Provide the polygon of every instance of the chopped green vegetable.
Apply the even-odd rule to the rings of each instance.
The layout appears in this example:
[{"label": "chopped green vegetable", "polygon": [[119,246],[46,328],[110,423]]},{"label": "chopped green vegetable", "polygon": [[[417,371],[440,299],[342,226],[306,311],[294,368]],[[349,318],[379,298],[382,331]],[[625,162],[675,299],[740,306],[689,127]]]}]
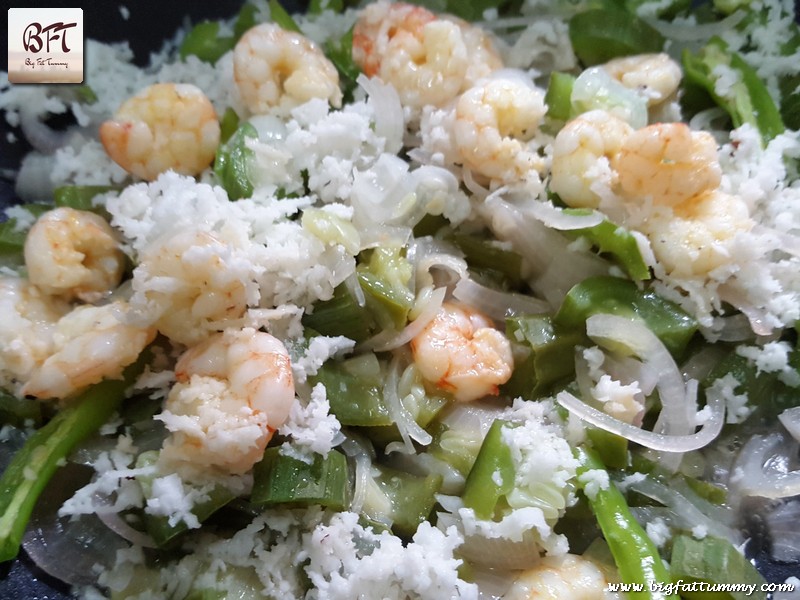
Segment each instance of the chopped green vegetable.
[{"label": "chopped green vegetable", "polygon": [[93,199],[98,195],[117,190],[115,186],[95,185],[68,185],[56,188],[53,193],[54,203],[56,207],[67,207],[75,209],[96,212],[100,214],[106,214],[104,207],[100,207],[93,204]]},{"label": "chopped green vegetable", "polygon": [[185,60],[188,56],[193,55],[205,62],[215,64],[221,57],[235,46],[236,41],[232,36],[219,36],[220,25],[217,21],[204,21],[194,26],[188,33],[181,44],[179,51],[180,57]]},{"label": "chopped green vegetable", "polygon": [[442,482],[442,475],[419,476],[380,465],[373,465],[373,469],[378,474],[370,478],[362,511],[366,518],[375,522],[390,524],[392,530],[396,535],[409,536],[414,534],[421,523],[428,519],[436,503],[435,495],[440,489]]},{"label": "chopped green vegetable", "polygon": [[341,284],[334,289],[334,293],[331,299],[315,303],[313,311],[305,313],[302,319],[303,325],[318,332],[323,335],[333,336],[342,335],[357,342],[361,342],[369,338],[376,325],[373,317],[369,310],[364,306],[359,305],[345,284]]},{"label": "chopped green vegetable", "polygon": [[371,354],[351,358],[343,361],[327,361],[310,380],[312,384],[322,383],[326,388],[331,411],[343,425],[372,426],[388,426],[393,424],[389,411],[384,402],[382,372],[376,357]]},{"label": "chopped green vegetable", "polygon": [[545,103],[547,107],[547,117],[556,121],[565,122],[569,120],[572,115],[571,102],[571,95],[576,76],[570,74],[555,71],[550,74],[549,82],[545,97]]},{"label": "chopped green vegetable", "polygon": [[[724,40],[718,37],[713,37],[708,44],[695,54],[686,48],[682,55],[682,63],[687,81],[706,90],[716,103],[729,114],[734,127],[738,127],[745,123],[753,125],[761,134],[763,142],[767,142],[785,130],[779,109],[772,98],[763,82],[753,68],[748,65],[740,55],[730,50]],[[719,91],[717,79],[721,76],[720,71],[734,75],[736,80],[730,83],[728,90]]]},{"label": "chopped green vegetable", "polygon": [[[688,588],[692,582],[704,582],[710,584],[725,584],[729,591],[705,592],[684,589],[681,593],[682,598],[689,600],[699,600],[712,597],[716,600],[724,600],[767,599],[767,593],[760,587],[767,582],[745,556],[726,540],[709,536],[699,540],[689,535],[681,534],[674,538],[670,563],[670,568],[673,580],[686,582]],[[734,586],[742,588],[733,590]]]},{"label": "chopped green vegetable", "polygon": [[[144,513],[144,524],[147,532],[159,547],[164,547],[190,528],[183,520],[171,524],[168,517]],[[192,507],[191,512],[203,524],[210,516],[233,500],[236,496],[232,491],[223,485],[215,485],[208,493],[206,499],[199,502]],[[137,469],[154,464],[158,457],[158,451],[148,451],[140,454],[136,462]],[[139,476],[137,479],[141,486],[146,499],[152,496],[152,476],[145,477]]]},{"label": "chopped green vegetable", "polygon": [[238,115],[233,108],[227,107],[220,121],[220,142],[224,145],[236,131],[239,125],[240,120]]},{"label": "chopped green vegetable", "polygon": [[336,510],[344,510],[348,505],[350,493],[350,486],[346,456],[338,451],[332,450],[325,456],[314,454],[311,463],[281,453],[281,447],[271,447],[266,449],[263,459],[254,467],[254,480],[251,498],[251,503],[264,505],[287,504],[298,506],[320,505]]},{"label": "chopped green vegetable", "polygon": [[357,271],[360,284],[365,294],[368,309],[372,312],[378,323],[384,328],[402,329],[406,324],[408,314],[413,305],[414,296],[408,286],[414,270],[404,255],[402,247],[376,247],[371,253],[367,262],[359,265]]},{"label": "chopped green vegetable", "polygon": [[566,329],[581,328],[591,314],[606,313],[629,317],[637,316],[643,319],[646,324],[675,357],[682,353],[697,330],[697,322],[676,304],[662,298],[650,289],[639,290],[633,281],[609,276],[600,276],[586,279],[572,288],[567,294],[554,319],[556,326]]},{"label": "chopped green vegetable", "polygon": [[522,285],[522,257],[516,252],[502,248],[487,240],[476,236],[464,234],[454,234],[445,239],[453,242],[457,248],[463,252],[470,268],[484,273],[489,272],[494,272],[500,275],[499,279],[507,283],[508,287],[516,289]]},{"label": "chopped green vegetable", "polygon": [[[646,280],[651,278],[650,271],[642,256],[636,237],[629,231],[606,218],[600,223],[592,227],[564,232],[569,236],[586,238],[593,246],[598,247],[601,252],[610,254],[625,270],[632,279],[639,280]],[[576,209],[568,208],[564,211],[570,214],[581,215],[590,213],[589,209]]]},{"label": "chopped green vegetable", "polygon": [[477,518],[487,520],[494,516],[499,501],[514,489],[515,469],[511,451],[506,443],[502,439],[502,428],[509,425],[506,421],[496,420],[489,429],[473,466],[468,475],[462,497],[465,506],[474,510]]},{"label": "chopped green vegetable", "polygon": [[324,49],[326,55],[336,68],[338,72],[340,80],[340,86],[343,92],[343,101],[348,102],[352,101],[353,93],[357,86],[356,81],[361,71],[352,58],[353,28],[351,27],[341,38],[337,39],[331,38],[326,41]]},{"label": "chopped green vegetable", "polygon": [[504,393],[514,397],[518,396],[528,399],[535,399],[549,392],[554,384],[574,374],[574,348],[585,341],[585,335],[575,328],[563,330],[555,326],[551,317],[547,315],[518,316],[506,319],[506,336],[511,341],[515,367],[510,380],[502,388]]},{"label": "chopped green vegetable", "polygon": [[14,456],[11,462],[0,478],[0,562],[14,558],[18,553],[22,537],[37,499],[60,464],[80,442],[87,438],[105,424],[121,404],[126,390],[143,366],[140,361],[127,368],[123,379],[102,381],[85,391],[68,406],[63,408],[44,426],[28,438],[23,446]]},{"label": "chopped green vegetable", "polygon": [[[24,264],[23,252],[25,241],[27,236],[28,228],[20,226],[19,220],[11,218],[6,221],[0,223],[0,261],[4,264]],[[35,217],[39,216],[53,207],[39,204],[26,204],[19,207],[25,209]]]},{"label": "chopped green vegetable", "polygon": [[292,17],[280,3],[278,0],[269,0],[270,15],[273,22],[278,25],[284,30],[291,31],[298,33],[303,33]]},{"label": "chopped green vegetable", "polygon": [[663,49],[665,41],[661,33],[633,14],[619,9],[598,9],[589,10],[576,14],[569,20],[569,36],[576,54],[585,66],[597,65],[622,56],[659,52]]},{"label": "chopped green vegetable", "polygon": [[0,424],[8,424],[17,427],[23,427],[28,422],[38,425],[42,419],[42,407],[39,400],[27,398],[19,398],[0,389]]},{"label": "chopped green vegetable", "polygon": [[[586,496],[613,556],[621,578],[624,583],[642,585],[642,592],[628,591],[628,598],[654,599],[678,598],[677,593],[667,594],[665,591],[672,582],[670,574],[660,556],[656,546],[632,515],[623,495],[611,482],[605,489],[601,488],[591,495]],[[577,470],[579,486],[584,490],[585,481],[580,477],[589,471],[604,472],[605,466],[594,451],[583,447],[577,447],[574,453],[580,464]]]},{"label": "chopped green vegetable", "polygon": [[249,163],[255,153],[246,146],[247,139],[256,139],[258,135],[257,130],[249,123],[242,123],[226,143],[221,146],[217,153],[214,166],[214,173],[232,201],[250,197],[253,192],[253,184],[251,180]]}]

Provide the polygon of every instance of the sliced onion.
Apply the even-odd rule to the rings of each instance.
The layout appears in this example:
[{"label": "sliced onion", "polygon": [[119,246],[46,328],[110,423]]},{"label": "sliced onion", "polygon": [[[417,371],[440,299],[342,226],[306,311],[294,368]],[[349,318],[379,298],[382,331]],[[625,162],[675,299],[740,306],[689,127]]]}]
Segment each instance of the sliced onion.
[{"label": "sliced onion", "polygon": [[672,435],[684,435],[693,431],[696,403],[689,393],[677,365],[662,342],[640,321],[609,314],[597,314],[589,317],[586,323],[587,335],[596,341],[605,339],[605,343],[622,344],[643,361],[645,365],[653,368],[657,374],[657,387],[662,408],[654,430]]},{"label": "sliced onion", "polygon": [[347,438],[341,445],[342,448],[346,455],[353,458],[355,462],[355,472],[354,491],[350,506],[350,511],[357,513],[361,513],[367,492],[367,486],[369,482],[372,457],[365,444],[360,443],[352,438]]},{"label": "sliced onion", "polygon": [[577,215],[568,213],[548,202],[533,201],[525,205],[525,211],[530,214],[545,225],[553,229],[566,231],[593,227],[603,222],[604,217],[599,211],[593,211],[586,215]]},{"label": "sliced onion", "polygon": [[467,277],[462,277],[454,287],[453,296],[465,304],[483,313],[497,321],[502,321],[509,316],[539,314],[549,312],[550,306],[546,301],[530,296],[522,294],[505,292],[484,286]]},{"label": "sliced onion", "polygon": [[748,496],[754,496],[777,499],[800,495],[800,470],[790,470],[788,453],[781,449],[785,441],[781,433],[773,433],[767,436],[757,435],[752,436],[742,449],[737,459],[735,470],[735,476],[731,481],[741,493]]},{"label": "sliced onion", "polygon": [[732,511],[713,506],[718,511],[724,511],[728,513],[721,519],[716,515],[708,514],[710,504],[706,503],[700,506],[674,488],[657,481],[649,476],[638,481],[630,483],[628,489],[635,491],[659,502],[673,511],[680,521],[693,527],[700,526],[704,527],[709,535],[726,539],[735,545],[741,544],[741,536],[737,530],[727,526],[724,521],[731,521],[733,515]]},{"label": "sliced onion", "polygon": [[24,550],[35,564],[46,573],[68,584],[82,586],[96,584],[95,565],[100,564],[110,567],[117,550],[128,547],[128,543],[108,528],[94,515],[83,515],[75,519],[58,516],[58,509],[88,478],[92,471],[84,466],[73,463],[68,463],[55,473],[37,502],[22,542]]},{"label": "sliced onion", "polygon": [[423,330],[435,317],[442,305],[446,294],[446,288],[438,288],[432,292],[426,300],[422,309],[414,320],[409,323],[403,330],[398,333],[388,330],[380,333],[363,343],[359,348],[363,349],[369,349],[379,352],[387,351],[398,348],[408,343],[420,334]]},{"label": "sliced onion", "polygon": [[785,410],[777,417],[790,434],[796,441],[800,441],[800,406],[794,407]]},{"label": "sliced onion", "polygon": [[657,451],[673,453],[685,453],[705,447],[718,436],[722,429],[724,418],[724,403],[721,398],[710,399],[708,406],[712,409],[712,415],[697,433],[684,435],[670,435],[645,430],[624,422],[590,406],[565,390],[557,395],[556,400],[570,412],[587,422],[599,428],[621,436],[640,445]]},{"label": "sliced onion", "polygon": [[69,129],[62,131],[58,131],[51,128],[36,115],[29,111],[23,110],[20,113],[20,127],[25,137],[33,148],[44,154],[52,154],[60,148],[66,145],[72,133]]},{"label": "sliced onion", "polygon": [[395,357],[389,365],[386,383],[383,389],[383,393],[387,408],[393,420],[399,431],[406,449],[410,452],[416,452],[412,440],[424,445],[431,444],[432,436],[419,425],[405,407],[398,393],[399,373],[400,369],[399,358]]},{"label": "sliced onion", "polygon": [[785,562],[800,562],[800,529],[798,525],[800,521],[800,500],[794,499],[782,503],[768,512],[764,518],[770,539],[771,556],[774,560]]},{"label": "sliced onion", "polygon": [[397,92],[393,86],[383,83],[380,79],[367,77],[362,74],[357,77],[357,83],[365,90],[369,97],[369,101],[373,108],[375,127],[375,133],[386,140],[386,146],[385,151],[392,154],[397,154],[401,149],[403,144],[404,124],[403,109]]}]

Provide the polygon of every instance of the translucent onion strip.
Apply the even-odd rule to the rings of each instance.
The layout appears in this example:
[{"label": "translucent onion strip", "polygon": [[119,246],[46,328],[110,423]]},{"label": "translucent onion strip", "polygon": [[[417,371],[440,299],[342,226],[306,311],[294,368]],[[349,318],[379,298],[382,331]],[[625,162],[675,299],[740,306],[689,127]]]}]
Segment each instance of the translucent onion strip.
[{"label": "translucent onion strip", "polygon": [[800,441],[800,406],[784,410],[778,417],[780,421],[790,434],[796,441]]},{"label": "translucent onion strip", "polygon": [[[705,528],[707,534],[726,539],[737,546],[741,541],[738,531],[727,526],[723,521],[730,521],[728,514],[722,519],[718,518],[713,514],[709,514],[705,505],[699,506],[677,490],[662,483],[650,477],[647,477],[639,481],[630,484],[627,488],[657,501],[670,509],[681,522]],[[718,510],[727,510],[717,507],[712,507]]]},{"label": "translucent onion strip", "polygon": [[365,90],[369,97],[369,101],[373,108],[376,134],[386,139],[386,146],[385,151],[394,154],[398,153],[403,145],[404,123],[403,109],[397,92],[393,86],[385,84],[376,78],[369,78],[362,74],[357,77],[357,83]]},{"label": "translucent onion strip", "polygon": [[662,406],[662,410],[656,424],[656,431],[672,435],[683,435],[693,431],[696,406],[693,396],[690,399],[683,377],[674,360],[664,345],[653,332],[649,330],[643,322],[609,314],[599,314],[590,316],[586,323],[587,335],[596,341],[604,339],[604,345],[622,345],[657,372],[657,387]]},{"label": "translucent onion strip", "polygon": [[417,317],[407,325],[403,330],[396,334],[388,330],[380,333],[363,344],[360,349],[371,349],[378,352],[390,351],[406,344],[419,335],[423,330],[435,317],[442,305],[446,294],[446,288],[438,288],[426,297]]},{"label": "translucent onion strip", "polygon": [[602,214],[597,211],[593,211],[588,214],[583,214],[579,215],[567,213],[563,209],[556,207],[551,203],[539,202],[532,202],[525,205],[525,211],[529,213],[538,220],[548,227],[553,229],[565,231],[588,228],[596,226],[603,222],[604,218]]},{"label": "translucent onion strip", "polygon": [[788,453],[780,452],[785,440],[781,434],[774,433],[766,436],[758,435],[752,436],[742,449],[737,460],[733,482],[741,493],[748,496],[754,496],[777,499],[800,495],[800,470],[790,470]]},{"label": "translucent onion strip", "polygon": [[708,405],[711,409],[711,416],[699,431],[693,434],[681,435],[670,435],[645,430],[622,421],[592,407],[568,392],[560,392],[556,399],[563,407],[583,420],[599,428],[621,436],[640,445],[657,451],[675,453],[685,453],[705,447],[718,436],[722,429],[724,418],[724,402],[719,398],[711,399]]},{"label": "translucent onion strip", "polygon": [[412,439],[423,445],[431,444],[432,436],[415,422],[414,418],[405,407],[398,393],[399,376],[400,368],[399,358],[395,357],[389,366],[385,385],[383,389],[383,393],[387,408],[402,437],[406,451],[411,454],[416,452]]},{"label": "translucent onion strip", "polygon": [[498,321],[503,321],[506,317],[518,315],[547,313],[550,309],[549,304],[543,300],[527,295],[500,291],[482,285],[469,278],[460,278],[453,291],[453,296],[462,302]]}]

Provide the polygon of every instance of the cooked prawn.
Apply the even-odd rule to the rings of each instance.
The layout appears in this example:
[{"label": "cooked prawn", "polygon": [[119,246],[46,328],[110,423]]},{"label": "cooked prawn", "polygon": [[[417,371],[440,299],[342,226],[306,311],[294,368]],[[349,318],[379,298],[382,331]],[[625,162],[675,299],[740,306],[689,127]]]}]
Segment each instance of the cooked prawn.
[{"label": "cooked prawn", "polygon": [[488,317],[470,308],[445,302],[436,316],[410,343],[416,365],[425,380],[450,393],[456,401],[467,402],[498,393],[498,386],[509,380],[513,369],[513,359],[510,342],[494,325]]},{"label": "cooked prawn", "polygon": [[377,76],[395,87],[403,103],[418,108],[426,105],[443,106],[483,77],[502,67],[502,62],[489,37],[478,28],[451,16],[438,17],[427,9],[402,2],[392,3],[382,0],[368,5],[360,14],[353,31],[353,59],[367,76]]},{"label": "cooked prawn", "polygon": [[0,277],[0,313],[3,317],[0,321],[0,387],[17,392],[23,382],[27,381],[32,373],[53,351],[53,337],[57,321],[70,310],[69,304],[65,299],[48,295],[25,279],[18,277]]},{"label": "cooked prawn", "polygon": [[124,368],[135,361],[146,346],[155,338],[156,328],[133,325],[126,322],[127,304],[120,300],[101,306],[82,305],[76,308],[58,320],[53,333],[53,351],[34,372],[22,388],[22,394],[39,398],[64,399],[105,378],[119,378]]},{"label": "cooked prawn", "polygon": [[685,123],[668,123],[651,125],[637,130],[625,137],[612,163],[618,175],[619,184],[623,194],[627,199],[639,202],[648,197],[656,204],[674,206],[706,191],[716,189],[721,182],[721,170],[717,156],[717,145],[712,135],[706,132],[692,131]]},{"label": "cooked prawn", "polygon": [[240,318],[248,306],[249,294],[253,291],[247,286],[248,277],[252,280],[247,261],[240,260],[236,249],[211,232],[186,230],[157,241],[147,247],[139,257],[139,264],[134,270],[132,283],[134,294],[131,299],[132,306],[144,315],[144,320],[155,324],[159,331],[173,341],[189,345],[196,344],[211,334],[225,327],[219,325],[226,320]]},{"label": "cooked prawn", "polygon": [[699,194],[674,207],[671,215],[647,220],[641,227],[650,240],[654,254],[670,275],[678,277],[704,276],[713,270],[734,261],[733,246],[738,235],[750,231],[755,225],[745,201],[739,197],[716,190]]},{"label": "cooked prawn", "polygon": [[100,128],[100,139],[109,156],[126,171],[145,180],[155,180],[159,174],[172,169],[181,174],[195,176],[208,167],[213,160],[220,140],[220,126],[214,107],[204,93],[192,84],[160,83],[149,86],[122,104],[112,120],[104,122]]},{"label": "cooked prawn", "polygon": [[70,299],[77,298],[85,302],[96,302],[109,293],[120,283],[125,267],[125,256],[121,249],[117,235],[105,219],[95,213],[64,207],[48,211],[40,216],[27,235],[24,246],[24,254],[29,280],[44,292]]},{"label": "cooked prawn", "polygon": [[480,174],[493,179],[509,182],[522,179],[529,171],[543,169],[543,161],[527,143],[535,134],[541,121],[545,114],[544,93],[531,82],[520,77],[488,79],[464,92],[457,101],[454,133],[456,146],[465,166]]},{"label": "cooked prawn", "polygon": [[679,64],[665,53],[657,53],[628,56],[614,59],[601,66],[605,71],[624,86],[636,92],[645,99],[650,107],[661,104],[676,93],[682,77],[682,70]]},{"label": "cooked prawn", "polygon": [[335,107],[340,107],[342,98],[337,70],[320,49],[309,39],[298,33],[286,30],[273,23],[262,23],[248,30],[234,47],[234,79],[242,99],[250,111],[255,114],[264,114],[275,108],[285,112],[314,98],[326,99]]},{"label": "cooked prawn", "polygon": [[612,159],[617,156],[625,141],[634,130],[628,123],[613,114],[600,110],[594,110],[582,114],[565,125],[559,132],[554,140],[551,171],[550,187],[568,206],[595,208],[599,206],[605,193],[610,193],[616,182],[616,175],[611,167]]},{"label": "cooked prawn", "polygon": [[161,459],[166,464],[185,467],[185,471],[217,469],[226,474],[242,474],[251,469],[260,459],[275,430],[285,423],[295,400],[294,385],[289,355],[283,343],[271,335],[251,328],[239,330],[226,330],[187,350],[178,360],[175,370],[177,382],[168,395],[164,411],[158,418],[164,422],[171,434],[165,442],[161,454]]},{"label": "cooked prawn", "polygon": [[537,565],[519,575],[506,593],[502,596],[503,600],[561,600],[565,598],[572,600],[609,600],[621,598],[620,594],[609,590],[608,583],[616,580],[610,578],[609,569],[579,555],[568,554],[561,556],[544,556]]}]

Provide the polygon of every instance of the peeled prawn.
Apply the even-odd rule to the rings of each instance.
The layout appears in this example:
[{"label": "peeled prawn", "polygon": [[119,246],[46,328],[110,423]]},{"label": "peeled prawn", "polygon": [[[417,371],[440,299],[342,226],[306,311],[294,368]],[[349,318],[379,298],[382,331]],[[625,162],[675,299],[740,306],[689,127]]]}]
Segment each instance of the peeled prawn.
[{"label": "peeled prawn", "polygon": [[183,467],[185,471],[215,469],[224,474],[242,474],[251,469],[260,459],[273,434],[287,419],[295,399],[293,378],[289,355],[283,343],[271,335],[251,328],[227,330],[186,351],[176,363],[176,382],[169,394],[164,411],[158,418],[164,422],[171,434],[165,442],[160,456],[165,464]]},{"label": "peeled prawn", "polygon": [[237,43],[234,50],[234,79],[243,100],[253,114],[264,114],[275,108],[285,112],[314,98],[326,99],[335,107],[340,106],[342,97],[337,70],[320,49],[309,39],[298,33],[286,30],[272,23],[263,23],[248,30]]},{"label": "peeled prawn", "polygon": [[81,390],[106,378],[120,378],[124,368],[135,361],[146,346],[155,338],[155,328],[135,326],[126,322],[127,305],[122,301],[116,301],[102,306],[79,306],[64,316],[57,322],[53,335],[53,351],[33,373],[22,388],[22,394],[39,398],[68,398]]},{"label": "peeled prawn", "polygon": [[27,235],[24,247],[24,254],[29,280],[45,293],[62,296],[68,299],[77,298],[86,302],[95,302],[111,292],[120,282],[126,262],[116,234],[109,224],[100,216],[91,212],[62,207],[47,212],[40,216]]},{"label": "peeled prawn", "polygon": [[459,98],[456,107],[456,118],[454,128],[455,142],[464,165],[475,172],[490,178],[508,182],[522,179],[529,171],[543,169],[543,161],[527,143],[534,136],[545,113],[544,94],[530,82],[521,78],[506,78],[488,79],[464,92]]},{"label": "peeled prawn", "polygon": [[147,247],[139,257],[139,264],[134,271],[132,284],[134,292],[130,302],[147,323],[154,323],[160,332],[174,341],[189,345],[196,344],[223,327],[219,323],[241,317],[246,309],[252,290],[248,288],[247,281],[252,278],[247,261],[240,260],[237,249],[210,232],[186,230],[157,241]]},{"label": "peeled prawn", "polygon": [[610,600],[620,598],[620,594],[609,590],[608,582],[614,581],[609,578],[608,570],[581,556],[572,554],[568,554],[561,556],[544,556],[537,565],[519,575],[507,593],[502,596],[502,600],[560,600],[568,598],[572,600]]},{"label": "peeled prawn", "polygon": [[448,15],[438,16],[424,8],[402,2],[392,3],[381,0],[368,5],[361,13],[353,31],[353,59],[367,76],[376,76],[394,86],[404,104],[419,108],[426,105],[443,106],[483,77],[502,67],[502,62],[489,37],[477,27]]},{"label": "peeled prawn", "polygon": [[717,189],[721,180],[721,170],[717,156],[717,143],[708,132],[693,131],[684,123],[652,124],[637,130],[626,136],[612,162],[617,174],[623,195],[630,200],[641,201],[648,197],[656,204],[674,206],[706,191]]},{"label": "peeled prawn", "polygon": [[160,83],[149,86],[122,104],[112,120],[104,122],[100,128],[100,139],[109,156],[125,170],[145,180],[152,181],[160,174],[168,170],[173,170],[181,174],[194,176],[199,174],[212,163],[220,140],[220,126],[214,107],[204,93],[192,84]]},{"label": "peeled prawn", "polygon": [[626,140],[634,130],[630,125],[620,118],[603,110],[593,110],[577,117],[565,125],[556,136],[553,146],[550,186],[567,205],[574,207],[598,208],[605,193],[611,194],[616,183],[617,175],[612,168],[612,164]]},{"label": "peeled prawn", "polygon": [[605,71],[624,86],[636,92],[645,99],[650,107],[660,104],[675,94],[678,89],[682,76],[682,68],[667,53],[657,53],[628,56],[614,59],[601,66]]},{"label": "peeled prawn", "polygon": [[0,277],[0,313],[3,317],[0,321],[0,387],[17,392],[21,385],[30,378],[32,373],[53,351],[53,337],[58,320],[69,311],[70,307],[67,301],[62,298],[48,295],[25,279],[18,277]]},{"label": "peeled prawn", "polygon": [[698,195],[673,208],[672,215],[662,218],[651,219],[643,225],[643,230],[651,241],[654,254],[670,275],[678,277],[704,276],[715,269],[731,263],[735,256],[733,249],[738,235],[750,231],[755,223],[750,217],[746,202],[739,197],[713,190]]},{"label": "peeled prawn", "polygon": [[509,380],[513,369],[513,359],[510,342],[501,332],[494,328],[492,321],[487,317],[469,308],[446,302],[431,322],[410,343],[416,365],[425,380],[450,393],[456,401],[467,402],[498,393],[498,386]]}]

